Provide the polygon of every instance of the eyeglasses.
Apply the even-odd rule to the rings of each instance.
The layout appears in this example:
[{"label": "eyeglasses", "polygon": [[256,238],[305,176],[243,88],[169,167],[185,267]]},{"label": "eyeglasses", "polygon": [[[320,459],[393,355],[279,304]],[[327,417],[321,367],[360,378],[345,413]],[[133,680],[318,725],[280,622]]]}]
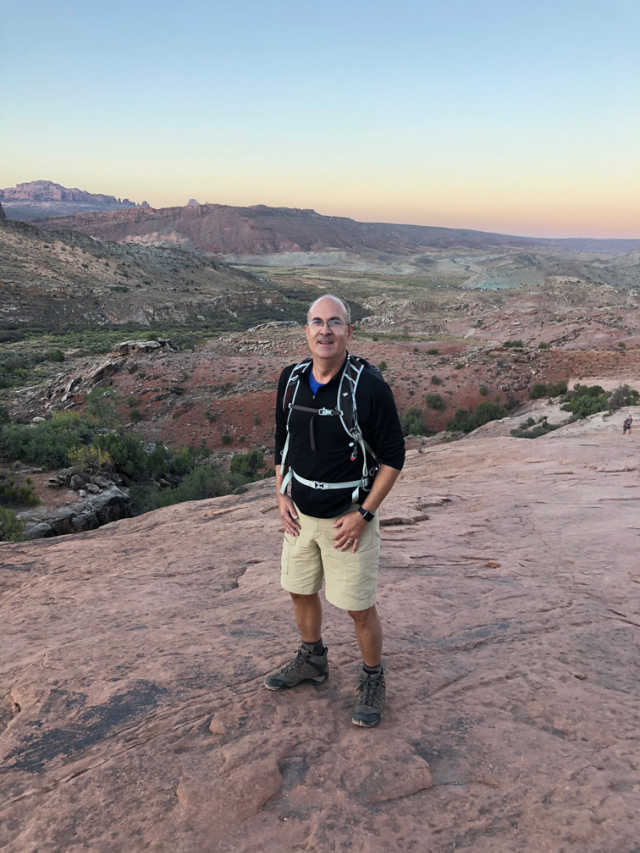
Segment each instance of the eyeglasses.
[{"label": "eyeglasses", "polygon": [[340,328],[347,325],[342,319],[336,317],[330,318],[326,322],[318,317],[314,317],[309,321],[309,325],[314,328],[318,329],[324,327],[325,325],[329,328]]}]

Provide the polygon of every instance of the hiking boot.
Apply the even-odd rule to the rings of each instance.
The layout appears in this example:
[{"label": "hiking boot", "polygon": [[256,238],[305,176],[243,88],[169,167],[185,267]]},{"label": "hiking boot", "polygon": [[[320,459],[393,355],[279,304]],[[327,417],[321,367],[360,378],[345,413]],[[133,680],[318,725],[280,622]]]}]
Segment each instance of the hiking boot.
[{"label": "hiking boot", "polygon": [[313,655],[302,645],[298,650],[295,658],[265,678],[264,684],[270,690],[276,691],[294,687],[305,680],[320,684],[328,679],[328,663],[327,648],[325,647],[322,655]]},{"label": "hiking boot", "polygon": [[358,699],[352,715],[352,724],[367,727],[374,727],[380,723],[385,701],[385,685],[384,672],[381,668],[380,673],[367,673],[364,669],[361,673],[357,693]]}]

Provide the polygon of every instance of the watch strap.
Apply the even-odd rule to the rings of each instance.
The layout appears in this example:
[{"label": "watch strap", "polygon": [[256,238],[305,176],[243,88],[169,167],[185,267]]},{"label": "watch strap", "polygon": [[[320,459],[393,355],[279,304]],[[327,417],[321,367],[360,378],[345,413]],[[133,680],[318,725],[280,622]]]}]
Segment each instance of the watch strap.
[{"label": "watch strap", "polygon": [[360,506],[358,510],[361,516],[368,522],[372,521],[375,515],[375,514],[365,509],[364,507]]}]

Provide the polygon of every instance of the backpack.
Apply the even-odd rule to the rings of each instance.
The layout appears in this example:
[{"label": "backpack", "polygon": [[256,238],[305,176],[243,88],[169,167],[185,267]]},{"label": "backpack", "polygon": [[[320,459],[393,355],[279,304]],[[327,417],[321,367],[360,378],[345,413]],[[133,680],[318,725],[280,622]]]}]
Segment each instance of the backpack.
[{"label": "backpack", "polygon": [[[339,382],[335,406],[331,408],[310,409],[302,406],[296,406],[295,401],[302,379],[313,360],[309,357],[292,367],[283,396],[283,410],[288,411],[286,424],[287,436],[281,458],[281,469],[284,470],[289,445],[290,433],[289,423],[293,410],[311,411],[318,415],[338,417],[345,432],[351,451],[351,461],[356,461],[358,445],[361,449],[363,458],[362,476],[358,480],[336,483],[309,480],[300,476],[289,467],[283,479],[281,493],[285,492],[292,478],[313,489],[338,489],[353,488],[352,499],[356,503],[360,488],[368,490],[379,466],[374,452],[369,444],[365,441],[358,423],[356,393],[361,374],[366,370],[381,378],[382,374],[378,369],[363,358],[347,354],[346,362]],[[373,465],[369,469],[367,455],[371,458]]]}]

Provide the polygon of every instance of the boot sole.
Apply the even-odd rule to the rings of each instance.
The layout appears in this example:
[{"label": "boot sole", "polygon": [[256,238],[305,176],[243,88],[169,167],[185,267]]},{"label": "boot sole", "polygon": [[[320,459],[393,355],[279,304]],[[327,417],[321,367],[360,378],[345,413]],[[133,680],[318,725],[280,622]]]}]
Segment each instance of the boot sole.
[{"label": "boot sole", "polygon": [[328,674],[322,675],[303,679],[293,685],[289,685],[285,684],[276,686],[271,685],[265,681],[264,686],[271,691],[276,692],[288,689],[291,689],[303,683],[310,682],[317,684],[324,683],[328,678]]},{"label": "boot sole", "polygon": [[368,722],[363,720],[357,719],[352,718],[352,724],[360,727],[364,727],[371,728],[377,726],[381,722],[380,718],[372,722]]}]

